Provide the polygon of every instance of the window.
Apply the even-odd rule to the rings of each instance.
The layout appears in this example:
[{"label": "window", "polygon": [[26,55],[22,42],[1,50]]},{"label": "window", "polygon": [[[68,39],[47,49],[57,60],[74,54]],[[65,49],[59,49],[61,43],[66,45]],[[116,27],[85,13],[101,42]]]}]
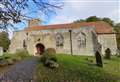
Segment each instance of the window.
[{"label": "window", "polygon": [[28,36],[28,33],[25,34]]},{"label": "window", "polygon": [[82,48],[86,47],[86,35],[82,32],[80,32],[77,37],[78,48]]},{"label": "window", "polygon": [[23,40],[23,48],[26,49],[27,47],[26,42],[27,41]]},{"label": "window", "polygon": [[64,45],[64,39],[62,35],[58,33],[58,35],[57,33],[55,37],[56,41],[56,46],[59,47]]}]

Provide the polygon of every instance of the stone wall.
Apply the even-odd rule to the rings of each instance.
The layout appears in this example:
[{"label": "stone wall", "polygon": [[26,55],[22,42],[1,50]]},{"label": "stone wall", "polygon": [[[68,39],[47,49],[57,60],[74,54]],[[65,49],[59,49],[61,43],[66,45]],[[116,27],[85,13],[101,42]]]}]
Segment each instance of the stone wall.
[{"label": "stone wall", "polygon": [[26,38],[26,33],[23,31],[16,31],[18,32],[14,32],[13,37],[11,41],[11,43],[9,47],[9,52],[14,53],[17,51],[21,50],[22,49],[23,50],[24,49],[23,46],[23,40],[27,39]]},{"label": "stone wall", "polygon": [[[92,35],[93,37],[92,32],[94,32],[94,29],[89,27],[88,28],[86,27],[82,27],[84,28],[80,28],[80,30],[76,29],[77,30],[74,30],[73,36],[72,40],[73,38],[73,54],[78,55],[87,55],[91,56],[92,55],[93,57],[94,53],[94,45],[92,37]],[[86,35],[86,46],[80,48],[78,47],[77,38],[76,38],[78,34],[79,33],[82,32]],[[78,30],[78,32],[75,31]],[[75,34],[75,32],[76,32],[76,33]]]},{"label": "stone wall", "polygon": [[102,54],[105,54],[105,49],[110,48],[112,52],[112,54],[116,54],[117,49],[116,36],[115,34],[99,34],[98,36],[98,40],[102,47]]},{"label": "stone wall", "polygon": [[[30,54],[35,55],[36,51],[36,47],[35,47],[37,43],[41,43],[47,48],[55,48],[57,52],[58,53],[62,53],[71,54],[71,48],[70,39],[70,35],[69,30],[71,29],[59,29],[55,30],[53,29],[51,30],[43,30],[37,31],[27,32],[23,31],[15,32],[14,35],[13,39],[12,39],[9,51],[14,53],[15,52],[19,50],[24,49],[23,45],[23,41],[24,41],[27,47],[26,48]],[[92,37],[93,36],[91,32],[92,31],[94,31],[94,29],[88,27],[88,28],[86,27],[82,27],[84,28],[72,29],[72,46],[73,54],[76,55],[93,55],[94,53],[94,47],[93,47],[94,45]],[[81,32],[85,33],[86,37],[86,43],[85,47],[79,48],[78,49],[77,37]],[[55,37],[57,33],[60,33],[64,38],[64,46],[60,47],[57,47],[56,45],[56,41]]]},{"label": "stone wall", "polygon": [[[32,55],[35,55],[36,51],[36,47],[35,47],[37,43],[41,43],[47,48],[55,48],[57,53],[62,53],[71,54],[71,47],[70,38],[70,34],[69,30],[71,30],[71,29],[53,29],[49,30],[42,30],[29,32],[23,31],[15,32],[14,35],[13,39],[10,41],[12,42],[10,46],[9,51],[13,53],[17,51],[23,49],[21,50],[25,49],[29,51],[28,52]],[[89,27],[81,27],[77,29],[72,29],[72,32],[71,31],[72,39],[72,46],[73,54],[76,55],[94,55],[94,54],[97,50],[100,51],[99,44],[103,45],[102,46],[102,52],[104,55],[104,51],[106,48],[110,48],[111,49],[113,54],[115,54],[117,48],[116,43],[116,38],[115,34],[109,34],[97,35],[94,29],[95,28]],[[56,41],[55,37],[57,33],[60,33],[64,38],[64,45],[60,47],[57,47],[56,45]],[[78,46],[78,42],[77,37],[82,34],[80,33],[84,33],[85,35],[86,41],[85,46],[79,48]],[[26,48],[22,45],[25,44],[26,46]],[[84,38],[83,36],[80,37]]]}]

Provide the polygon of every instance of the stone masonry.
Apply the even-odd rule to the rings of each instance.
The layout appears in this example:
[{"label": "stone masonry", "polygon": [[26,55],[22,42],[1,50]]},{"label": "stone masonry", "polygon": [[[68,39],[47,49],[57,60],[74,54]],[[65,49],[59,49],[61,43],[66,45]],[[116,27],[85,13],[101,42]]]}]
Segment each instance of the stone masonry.
[{"label": "stone masonry", "polygon": [[[92,23],[74,24],[65,24],[51,25],[45,26],[39,25],[37,18],[36,20],[29,21],[29,24],[27,28],[21,31],[14,32],[14,35],[11,41],[11,44],[9,50],[12,54],[13,53],[20,50],[26,49],[31,55],[35,55],[36,51],[36,47],[35,47],[38,43],[42,43],[46,48],[55,48],[57,52],[58,53],[62,53],[78,55],[88,55],[92,56],[97,51],[101,52],[103,55],[106,48],[110,48],[112,52],[112,54],[115,54],[117,49],[116,38],[116,36],[112,29],[109,27],[108,29],[108,25],[105,26],[105,24],[107,23],[102,22]],[[101,29],[97,29],[100,28],[100,23],[101,24],[103,24],[101,28]],[[106,30],[100,30],[103,28],[106,28]],[[71,38],[70,35],[70,29],[71,31]],[[72,40],[69,39],[72,38]],[[72,49],[72,54],[71,52]]]}]

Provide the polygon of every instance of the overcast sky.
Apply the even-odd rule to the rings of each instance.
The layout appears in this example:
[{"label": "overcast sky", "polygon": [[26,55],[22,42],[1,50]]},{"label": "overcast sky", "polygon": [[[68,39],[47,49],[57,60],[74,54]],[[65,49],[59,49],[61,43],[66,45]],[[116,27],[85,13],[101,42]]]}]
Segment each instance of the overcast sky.
[{"label": "overcast sky", "polygon": [[99,17],[108,17],[112,19],[116,22],[120,22],[120,0],[64,0],[64,4],[63,9],[62,9],[58,11],[57,10],[57,15],[53,16],[50,20],[49,18],[48,24],[64,23],[71,22],[78,19],[84,19],[90,16],[94,16],[95,15]]}]

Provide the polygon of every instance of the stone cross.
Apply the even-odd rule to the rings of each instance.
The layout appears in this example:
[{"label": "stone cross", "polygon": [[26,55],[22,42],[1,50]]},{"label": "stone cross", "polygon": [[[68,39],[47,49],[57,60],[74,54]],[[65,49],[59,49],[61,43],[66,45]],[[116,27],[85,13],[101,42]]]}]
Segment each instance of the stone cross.
[{"label": "stone cross", "polygon": [[0,56],[4,55],[3,54],[3,49],[4,48],[0,47]]}]

